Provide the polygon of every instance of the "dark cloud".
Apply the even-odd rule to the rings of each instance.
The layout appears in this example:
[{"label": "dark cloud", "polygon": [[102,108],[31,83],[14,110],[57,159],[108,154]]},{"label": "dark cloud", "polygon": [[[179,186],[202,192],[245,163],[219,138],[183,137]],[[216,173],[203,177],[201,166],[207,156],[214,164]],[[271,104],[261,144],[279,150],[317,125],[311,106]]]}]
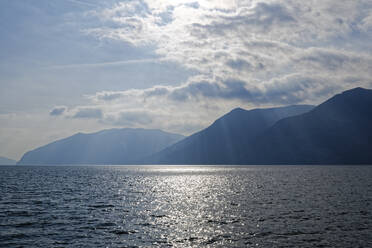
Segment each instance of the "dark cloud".
[{"label": "dark cloud", "polygon": [[[256,105],[274,104],[285,105],[301,103],[305,100],[316,101],[322,100],[337,92],[342,91],[345,83],[344,81],[340,84],[327,82],[331,78],[314,75],[305,76],[300,74],[294,74],[279,78],[275,78],[267,82],[260,88],[253,86],[248,82],[232,78],[218,83],[207,81],[193,82],[169,91],[168,98],[173,101],[182,102],[211,99],[230,100],[237,100],[243,103],[250,103]],[[359,78],[353,78],[353,83],[358,82]]]},{"label": "dark cloud", "polygon": [[79,118],[96,119],[100,119],[103,117],[103,113],[101,109],[95,108],[79,108],[75,114],[74,113],[73,118]]},{"label": "dark cloud", "polygon": [[59,116],[63,114],[66,110],[67,108],[63,106],[59,107],[55,107],[55,108],[51,110],[49,114],[52,116]]},{"label": "dark cloud", "polygon": [[352,75],[356,75],[360,76],[372,71],[372,58],[366,54],[363,54],[338,50],[318,48],[310,48],[292,57],[292,62],[296,68],[301,68],[306,71],[318,71],[320,75],[320,73],[327,74],[332,77],[336,71],[338,76],[348,77]]},{"label": "dark cloud", "polygon": [[182,87],[176,88],[169,94],[169,98],[176,101],[185,101],[191,98],[200,97],[200,96],[205,97],[209,97],[214,98],[218,95],[221,90],[220,86],[218,84],[206,81],[202,81],[200,82],[195,82],[187,84],[186,85]]},{"label": "dark cloud", "polygon": [[231,59],[226,62],[226,65],[233,69],[239,70],[240,71],[244,69],[247,70],[249,70],[252,66],[249,62],[243,59]]},{"label": "dark cloud", "polygon": [[273,28],[278,27],[283,28],[281,27],[290,23],[295,23],[296,20],[291,14],[285,6],[279,3],[259,3],[252,9],[244,9],[234,15],[221,15],[217,17],[213,17],[216,19],[212,23],[206,24],[194,23],[191,27],[191,33],[197,37],[202,38],[207,38],[208,34],[212,34],[220,36],[232,31],[233,30],[239,30],[243,26],[245,31],[249,28],[256,30],[267,31]]},{"label": "dark cloud", "polygon": [[312,102],[318,102],[332,95],[337,92],[341,91],[343,85],[331,83],[327,83],[331,78],[323,78],[316,75],[310,75],[306,76],[298,74],[294,74],[280,78],[277,78],[270,81],[262,92],[262,96],[260,99],[261,103],[268,103],[284,105],[295,104],[303,102],[305,100]]},{"label": "dark cloud", "polygon": [[254,13],[247,18],[243,23],[250,24],[260,25],[266,28],[270,27],[274,24],[293,22],[295,22],[295,21],[294,17],[290,14],[287,8],[283,5],[279,3],[266,3],[262,2],[257,4],[254,10]]},{"label": "dark cloud", "polygon": [[192,99],[205,98],[224,99],[228,100],[235,99],[245,101],[249,101],[252,96],[251,92],[244,87],[248,84],[243,81],[235,79],[230,79],[219,83],[212,82],[206,81],[194,82],[186,85],[182,87],[176,88],[172,91],[170,93],[168,97],[172,100],[179,101],[186,101]]},{"label": "dark cloud", "polygon": [[226,99],[238,99],[244,101],[251,101],[251,100],[254,96],[251,91],[246,88],[247,84],[248,83],[240,80],[232,79],[230,79],[223,82],[224,87],[225,86],[221,92],[220,91],[219,97]]},{"label": "dark cloud", "polygon": [[344,64],[348,62],[352,59],[341,52],[332,52],[324,50],[312,49],[307,53],[302,54],[300,58],[296,61],[294,62],[306,63],[310,63],[314,66],[320,66],[327,69],[332,71],[343,67]]}]

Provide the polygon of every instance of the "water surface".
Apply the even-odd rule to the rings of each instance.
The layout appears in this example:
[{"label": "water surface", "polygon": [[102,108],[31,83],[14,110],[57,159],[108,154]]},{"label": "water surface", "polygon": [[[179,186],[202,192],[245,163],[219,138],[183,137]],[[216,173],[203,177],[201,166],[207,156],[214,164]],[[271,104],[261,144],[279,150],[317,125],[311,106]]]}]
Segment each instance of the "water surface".
[{"label": "water surface", "polygon": [[102,166],[0,167],[0,247],[148,247],[152,246],[169,247],[329,247],[372,247],[372,166],[276,166],[224,167],[144,167]]}]

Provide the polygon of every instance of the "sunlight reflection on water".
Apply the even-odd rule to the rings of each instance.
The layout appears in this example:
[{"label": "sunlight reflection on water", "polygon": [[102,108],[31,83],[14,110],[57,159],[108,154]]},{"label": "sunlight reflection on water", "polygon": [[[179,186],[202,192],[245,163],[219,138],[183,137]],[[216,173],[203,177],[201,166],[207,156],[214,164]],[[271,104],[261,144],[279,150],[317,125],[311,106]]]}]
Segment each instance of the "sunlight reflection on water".
[{"label": "sunlight reflection on water", "polygon": [[49,247],[72,246],[118,247],[127,246],[142,247],[157,246],[194,247],[243,247],[250,246],[271,247],[315,247],[327,246],[351,247],[358,246],[367,247],[371,245],[372,215],[370,208],[372,201],[372,167],[275,167],[261,166],[253,167],[103,167],[21,167],[1,170],[0,179],[1,192],[0,205],[0,245],[7,246],[11,245],[33,247],[45,246]]}]

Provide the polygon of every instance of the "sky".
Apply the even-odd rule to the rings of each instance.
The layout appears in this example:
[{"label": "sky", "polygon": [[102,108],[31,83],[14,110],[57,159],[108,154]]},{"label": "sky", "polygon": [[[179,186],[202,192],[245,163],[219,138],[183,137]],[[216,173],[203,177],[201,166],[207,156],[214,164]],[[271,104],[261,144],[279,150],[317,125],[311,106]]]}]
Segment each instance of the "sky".
[{"label": "sky", "polygon": [[372,88],[372,1],[364,0],[189,0],[1,0],[0,8],[0,155],[18,160],[27,151],[79,132],[91,132],[111,128],[150,128],[188,135],[207,127],[218,117],[236,107],[248,109],[297,104],[318,104],[335,94],[356,87]]}]

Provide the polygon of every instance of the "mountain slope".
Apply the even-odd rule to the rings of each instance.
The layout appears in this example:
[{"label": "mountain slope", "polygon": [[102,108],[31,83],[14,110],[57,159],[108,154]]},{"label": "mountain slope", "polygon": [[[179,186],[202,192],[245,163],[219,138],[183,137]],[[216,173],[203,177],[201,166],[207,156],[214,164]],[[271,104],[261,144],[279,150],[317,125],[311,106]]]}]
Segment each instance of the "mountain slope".
[{"label": "mountain slope", "polygon": [[22,157],[18,164],[127,164],[134,163],[139,159],[159,151],[183,138],[181,135],[168,133],[158,130],[134,129],[115,129],[105,130],[95,133],[87,134],[79,133],[67,138],[48,144],[44,146],[28,152]]},{"label": "mountain slope", "polygon": [[299,116],[290,117],[279,121],[258,138],[256,144],[255,149],[251,152],[246,154],[245,163],[250,164],[353,164],[361,164],[372,163],[372,90],[356,88],[337,95],[323,103],[309,112]]},{"label": "mountain slope", "polygon": [[0,157],[0,165],[15,165],[16,163],[16,161],[5,157]]},{"label": "mountain slope", "polygon": [[312,109],[314,106],[302,105],[267,109],[256,109],[248,111],[240,108],[235,109],[217,120],[209,127],[188,137],[181,141],[150,157],[146,162],[156,164],[241,164],[247,150],[251,149],[253,140],[265,130],[279,120],[286,117],[301,114]]}]

